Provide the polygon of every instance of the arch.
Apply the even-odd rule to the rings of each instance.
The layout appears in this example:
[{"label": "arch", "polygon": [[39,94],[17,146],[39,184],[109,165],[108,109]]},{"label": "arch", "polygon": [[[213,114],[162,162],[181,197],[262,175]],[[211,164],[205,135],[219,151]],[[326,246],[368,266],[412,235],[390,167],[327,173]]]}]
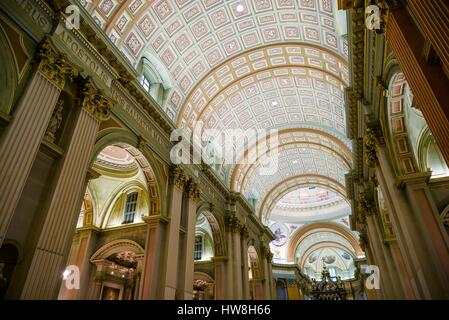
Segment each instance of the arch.
[{"label": "arch", "polygon": [[357,256],[361,256],[365,254],[364,253],[360,246],[358,241],[352,233],[348,230],[335,224],[331,223],[316,223],[307,225],[302,228],[298,229],[291,237],[288,248],[287,253],[287,260],[290,262],[294,262],[295,255],[296,249],[299,244],[305,235],[315,230],[322,229],[326,229],[331,230],[341,235],[349,241],[352,245],[355,251]]},{"label": "arch", "polygon": [[261,161],[248,165],[246,171],[240,175],[236,181],[238,187],[237,191],[245,195],[253,189],[257,189],[259,194],[262,198],[277,184],[292,177],[298,171],[313,175],[318,175],[327,176],[343,184],[344,182],[344,175],[351,169],[345,163],[336,159],[333,154],[323,149],[310,147],[302,149],[296,148],[295,144],[283,146],[273,156],[263,160],[268,164],[267,169],[276,169],[275,175],[266,170],[264,174],[259,174],[259,169],[264,167],[264,162]]},{"label": "arch", "polygon": [[346,252],[354,259],[356,259],[356,258],[352,252],[351,248],[349,248],[337,242],[324,242],[320,243],[317,243],[309,247],[304,251],[302,259],[299,264],[302,271],[306,262],[305,259],[312,253],[316,250],[326,248],[337,248]]},{"label": "arch", "polygon": [[162,107],[166,104],[170,91],[173,87],[173,82],[169,73],[165,66],[156,55],[154,51],[147,47],[141,58],[140,66],[141,72],[140,72],[142,79],[145,78],[149,81],[149,89],[145,88],[144,84],[145,83],[141,82],[144,87],[157,103]]},{"label": "arch", "polygon": [[[258,73],[276,69],[281,67],[288,68],[306,68],[315,72],[322,72],[326,75],[335,78],[341,84],[347,85],[349,81],[347,67],[347,63],[342,59],[333,53],[322,47],[307,43],[303,43],[286,42],[284,43],[278,43],[268,44],[247,50],[238,55],[231,58],[214,67],[206,74],[202,78],[189,92],[180,108],[176,122],[178,126],[182,127],[186,120],[190,120],[190,111],[198,108],[198,106],[192,107],[199,102],[204,106],[203,100],[212,101],[217,95],[243,78]],[[283,63],[277,63],[273,56],[285,62]],[[321,61],[323,63],[309,63],[311,57],[314,62]],[[215,86],[210,85],[213,82]]]},{"label": "arch", "polygon": [[415,173],[419,171],[412,144],[409,137],[410,133],[406,119],[407,112],[406,93],[407,82],[403,73],[394,64],[389,66],[390,74],[388,74],[388,95],[386,98],[386,111],[382,113],[384,117],[384,124],[387,129],[388,145],[393,154],[394,168],[401,175]]},{"label": "arch", "polygon": [[247,254],[248,254],[249,274],[249,279],[252,280],[259,280],[263,278],[263,273],[262,275],[260,263],[259,254],[256,249],[253,245],[249,245]]},{"label": "arch", "polygon": [[152,199],[151,201],[156,204],[156,208],[151,208],[152,214],[160,214],[165,215],[167,211],[167,202],[160,199],[165,199],[167,195],[165,183],[166,181],[165,174],[157,163],[149,148],[145,147],[143,149],[139,149],[139,138],[129,131],[125,129],[112,128],[103,130],[98,135],[94,150],[91,160],[91,164],[94,163],[99,153],[105,148],[110,145],[119,145],[126,146],[126,150],[133,156],[143,172],[148,186],[149,195]]},{"label": "arch", "polygon": [[3,20],[0,20],[0,42],[3,46],[0,46],[0,61],[3,61],[0,65],[0,112],[6,116],[10,114],[14,99],[19,79],[19,69],[15,54],[10,40],[5,30],[6,25],[3,24]]},{"label": "arch", "polygon": [[136,257],[142,258],[145,252],[143,248],[137,243],[131,240],[123,239],[119,239],[121,240],[116,240],[106,244],[96,251],[92,256],[90,260],[92,263],[98,260],[102,260],[106,259],[112,255],[126,251],[130,251],[136,254]]},{"label": "arch", "polygon": [[224,240],[223,229],[216,217],[214,213],[210,211],[210,209],[206,207],[208,205],[204,204],[197,209],[197,217],[202,214],[206,219],[211,229],[214,247],[214,257],[220,257],[225,255],[224,245],[225,246]]},{"label": "arch", "polygon": [[319,186],[337,193],[344,199],[348,201],[346,197],[346,189],[342,184],[335,180],[326,176],[306,174],[304,175],[298,175],[282,181],[273,187],[265,196],[259,208],[259,218],[263,221],[267,221],[271,210],[282,197],[292,191],[302,186],[311,186],[309,185]]},{"label": "arch", "polygon": [[[230,178],[230,186],[232,190],[236,191],[240,190],[237,185],[238,180],[238,176],[249,170],[249,169],[258,162],[243,165],[245,157],[252,159],[256,153],[258,160],[268,153],[290,145],[311,147],[316,148],[321,148],[333,154],[345,164],[350,167],[352,163],[352,153],[348,146],[345,143],[335,136],[324,131],[311,128],[295,128],[293,129],[285,129],[277,132],[274,138],[278,143],[264,150],[262,154],[257,154],[258,152],[256,144],[251,146],[241,155],[237,164],[232,168],[232,172]],[[257,141],[258,145],[267,143],[267,137],[266,137]]]},{"label": "arch", "polygon": [[428,127],[425,127],[422,131],[418,143],[418,163],[421,171],[424,172],[431,170],[432,172],[432,178],[445,177],[449,175],[449,169],[436,143]]},{"label": "arch", "polygon": [[97,209],[93,200],[92,194],[88,185],[83,199],[80,216],[79,215],[79,220],[77,226],[77,228],[94,225],[96,224],[96,222],[97,214],[96,216]]},{"label": "arch", "polygon": [[104,208],[104,212],[101,213],[101,220],[99,224],[101,228],[107,228],[117,201],[124,195],[132,191],[143,192],[144,196],[144,201],[149,209],[150,203],[147,201],[148,193],[147,189],[143,184],[138,181],[133,181],[131,182],[127,182],[118,186],[111,194],[108,200],[105,204]]}]

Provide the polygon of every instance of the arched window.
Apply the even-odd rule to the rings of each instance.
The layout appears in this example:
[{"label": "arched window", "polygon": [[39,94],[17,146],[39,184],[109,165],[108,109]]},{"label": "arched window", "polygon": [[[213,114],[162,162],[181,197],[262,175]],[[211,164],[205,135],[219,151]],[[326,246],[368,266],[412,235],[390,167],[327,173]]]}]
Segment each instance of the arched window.
[{"label": "arched window", "polygon": [[201,260],[202,258],[203,241],[203,237],[201,236],[196,236],[195,239],[194,256],[194,260]]},{"label": "arched window", "polygon": [[153,55],[148,53],[142,59],[142,64],[141,75],[139,81],[143,88],[160,106],[164,105],[169,93],[171,86],[169,77],[167,76],[168,72],[164,72],[165,68]]},{"label": "arched window", "polygon": [[126,196],[126,200],[124,212],[124,217],[123,224],[133,223],[137,207],[138,192],[132,192]]}]

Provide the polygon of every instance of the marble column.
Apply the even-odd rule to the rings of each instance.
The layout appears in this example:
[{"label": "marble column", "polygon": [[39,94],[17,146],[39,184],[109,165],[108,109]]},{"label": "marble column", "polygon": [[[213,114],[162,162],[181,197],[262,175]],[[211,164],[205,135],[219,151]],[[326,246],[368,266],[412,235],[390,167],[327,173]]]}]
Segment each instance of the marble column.
[{"label": "marble column", "polygon": [[249,277],[248,251],[248,240],[249,232],[248,227],[244,226],[243,226],[241,230],[241,248],[242,270],[242,278],[243,286],[242,299],[247,300],[249,300],[250,296]]},{"label": "marble column", "polygon": [[176,296],[178,272],[179,248],[180,229],[182,206],[184,185],[186,181],[186,177],[181,169],[178,166],[171,168],[170,173],[169,198],[169,220],[166,240],[165,253],[166,254],[164,266],[163,283],[163,300],[174,300]]},{"label": "marble column", "polygon": [[0,202],[2,206],[0,214],[0,246],[2,245],[10,223],[28,177],[60,94],[64,87],[66,80],[71,80],[77,75],[77,71],[66,64],[64,57],[58,54],[51,46],[49,40],[45,40],[38,49],[36,58],[38,64],[13,113],[13,118],[9,125],[4,129],[0,138],[0,191]]},{"label": "marble column", "polygon": [[181,260],[178,264],[179,275],[178,280],[178,298],[185,300],[192,300],[193,296],[194,260],[195,234],[197,203],[200,196],[200,191],[197,184],[191,179],[186,185],[186,220],[186,232],[183,243],[180,244],[180,250],[182,251]]},{"label": "marble column", "polygon": [[411,282],[417,299],[445,299],[449,298],[448,279],[446,242],[433,216],[432,207],[428,202],[429,199],[424,191],[418,189],[423,186],[422,178],[427,179],[422,174],[414,175],[397,179],[389,159],[389,154],[384,144],[376,147],[376,152],[379,163],[380,181],[389,195],[394,208],[392,215],[393,224],[399,245],[403,254],[405,264],[411,277]]},{"label": "marble column", "polygon": [[144,257],[142,263],[142,272],[140,279],[139,289],[137,299],[150,300],[163,299],[163,294],[162,289],[165,283],[163,281],[164,272],[163,265],[164,258],[166,257],[164,242],[166,238],[166,225],[169,219],[161,215],[152,215],[142,218],[148,224]]},{"label": "marble column", "polygon": [[81,96],[82,105],[78,114],[69,144],[56,170],[56,179],[50,194],[50,198],[46,213],[44,222],[21,295],[21,299],[52,299],[56,298],[59,287],[61,276],[76,226],[87,183],[87,175],[98,129],[101,121],[108,119],[113,104],[97,90],[92,81],[88,79],[83,85]]}]

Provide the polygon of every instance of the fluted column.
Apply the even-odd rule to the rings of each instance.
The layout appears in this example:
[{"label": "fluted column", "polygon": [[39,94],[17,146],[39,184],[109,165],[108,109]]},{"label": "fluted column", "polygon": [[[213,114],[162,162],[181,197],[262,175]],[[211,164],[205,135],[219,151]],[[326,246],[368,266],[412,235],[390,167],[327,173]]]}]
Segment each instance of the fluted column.
[{"label": "fluted column", "polygon": [[247,300],[250,298],[249,268],[248,259],[248,240],[249,232],[248,228],[249,227],[243,226],[241,230],[241,247],[242,269],[242,278],[243,286],[242,299]]},{"label": "fluted column", "polygon": [[178,298],[185,300],[192,300],[193,296],[194,260],[195,232],[197,202],[200,196],[200,191],[197,184],[191,179],[186,185],[186,217],[187,221],[186,228],[186,232],[183,243],[180,244],[180,250],[182,251],[181,260],[178,264],[179,275],[178,284]]},{"label": "fluted column", "polygon": [[[407,81],[411,87],[416,103],[420,108],[446,162],[449,163],[449,140],[447,136],[449,129],[449,90],[449,79],[440,66],[429,64],[423,57],[423,50],[426,44],[421,32],[423,30],[439,54],[443,62],[447,66],[449,55],[448,51],[443,49],[447,44],[447,4],[443,5],[443,1],[432,1],[412,0],[408,5],[416,19],[411,17],[406,7],[393,10],[389,16],[386,32],[386,38],[389,45],[398,61]],[[415,25],[415,21],[419,22],[419,26]]]},{"label": "fluted column", "polygon": [[0,202],[2,206],[0,213],[0,247],[2,244],[10,223],[28,177],[54,109],[66,80],[71,80],[77,75],[77,71],[66,64],[64,57],[58,54],[52,49],[49,41],[45,40],[38,49],[36,58],[39,63],[13,113],[13,118],[10,124],[4,129],[0,139],[0,191]]},{"label": "fluted column", "polygon": [[179,252],[179,247],[180,229],[182,205],[184,185],[186,181],[186,177],[183,172],[179,167],[173,167],[170,172],[169,201],[169,219],[165,250],[166,259],[164,267],[165,269],[165,273],[163,277],[163,299],[168,300],[174,300],[176,296],[177,284],[177,276]]},{"label": "fluted column", "polygon": [[168,219],[161,215],[153,215],[142,218],[148,224],[144,258],[142,264],[142,273],[140,279],[138,299],[147,300],[163,299],[163,293],[162,289],[165,284],[164,281],[164,266],[163,261],[166,256],[164,250],[165,250],[164,243],[166,236],[166,226]]},{"label": "fluted column", "polygon": [[69,145],[56,170],[56,182],[52,190],[43,226],[31,263],[21,296],[22,299],[52,299],[56,297],[60,282],[61,276],[75,229],[87,183],[87,175],[98,129],[101,121],[105,120],[109,117],[112,103],[97,90],[91,80],[87,80],[84,84],[81,92],[82,100],[82,107],[79,112]]},{"label": "fluted column", "polygon": [[[405,264],[417,299],[431,299],[440,298],[445,299],[449,295],[447,287],[449,283],[447,276],[444,272],[444,265],[441,259],[445,259],[446,253],[441,258],[437,254],[438,250],[445,250],[437,243],[432,243],[430,239],[433,237],[431,228],[427,228],[426,223],[429,223],[430,217],[425,218],[420,215],[424,214],[430,216],[430,212],[423,211],[422,205],[428,206],[428,204],[421,204],[419,201],[425,200],[420,193],[414,192],[413,179],[408,182],[403,178],[400,184],[408,190],[408,195],[402,190],[398,188],[397,181],[389,160],[389,154],[384,145],[376,147],[379,166],[382,174],[378,174],[385,188],[390,196],[394,209],[391,215],[395,229],[395,233],[400,247],[403,254]],[[441,237],[441,232],[436,235]],[[427,218],[427,222],[422,221]]]}]

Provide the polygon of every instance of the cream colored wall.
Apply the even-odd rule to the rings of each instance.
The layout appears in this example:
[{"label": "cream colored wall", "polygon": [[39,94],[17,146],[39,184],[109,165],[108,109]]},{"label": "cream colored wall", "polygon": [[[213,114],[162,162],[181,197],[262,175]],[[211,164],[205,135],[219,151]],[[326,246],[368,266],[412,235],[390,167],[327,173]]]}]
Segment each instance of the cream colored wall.
[{"label": "cream colored wall", "polygon": [[139,193],[136,213],[134,223],[142,222],[141,215],[148,215],[149,205],[149,200],[146,181],[140,169],[134,177],[116,177],[103,175],[96,179],[90,181],[88,187],[92,196],[94,211],[94,225],[101,228],[107,228],[122,225],[124,209],[127,194],[136,191]]}]

